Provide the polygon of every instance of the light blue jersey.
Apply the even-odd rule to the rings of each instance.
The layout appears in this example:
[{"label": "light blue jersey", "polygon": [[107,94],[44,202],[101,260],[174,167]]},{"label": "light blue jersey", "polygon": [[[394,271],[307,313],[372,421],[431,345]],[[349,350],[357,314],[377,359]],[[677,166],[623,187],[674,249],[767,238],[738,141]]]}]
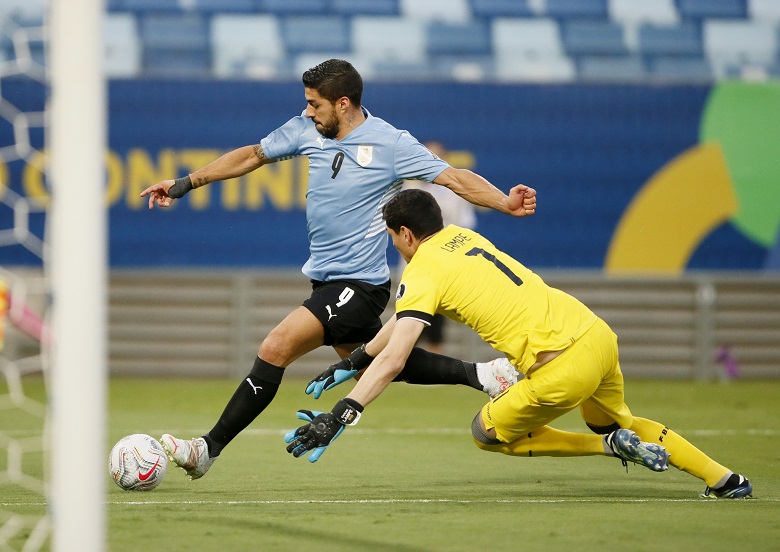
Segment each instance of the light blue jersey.
[{"label": "light blue jersey", "polygon": [[435,156],[407,132],[397,129],[383,120],[372,116],[364,109],[367,119],[341,141],[326,138],[317,131],[313,122],[303,114],[290,120],[260,142],[266,157],[279,160],[306,154],[309,161],[308,187],[306,208],[310,256],[302,270],[311,279],[322,281],[352,279],[378,285],[390,280],[390,273],[386,257],[388,240],[381,209],[401,188],[404,179],[418,179],[431,182],[450,165]]}]

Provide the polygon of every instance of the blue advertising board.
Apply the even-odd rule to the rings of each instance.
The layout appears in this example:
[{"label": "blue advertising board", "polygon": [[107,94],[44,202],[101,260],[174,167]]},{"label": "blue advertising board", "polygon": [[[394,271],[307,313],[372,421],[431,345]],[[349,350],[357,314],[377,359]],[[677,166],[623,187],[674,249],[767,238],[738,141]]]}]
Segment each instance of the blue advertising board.
[{"label": "blue advertising board", "polygon": [[[455,154],[452,159],[469,159],[469,167],[504,191],[521,182],[538,190],[538,211],[532,218],[516,219],[496,212],[478,211],[477,229],[497,245],[533,268],[566,268],[675,273],[695,269],[763,270],[780,267],[777,249],[780,220],[780,176],[768,160],[756,177],[756,162],[771,137],[754,138],[746,128],[737,143],[730,143],[737,115],[754,126],[764,119],[777,122],[778,89],[774,84],[736,89],[701,86],[420,84],[367,83],[362,102],[372,113],[424,141],[437,139]],[[301,267],[308,255],[305,217],[306,159],[283,161],[226,183],[213,183],[176,202],[174,208],[149,211],[139,192],[159,180],[185,175],[235,147],[253,144],[305,108],[301,83],[123,80],[109,83],[109,147],[106,154],[110,260],[112,267]],[[15,193],[35,201],[45,201],[47,190],[37,162],[0,165],[0,195]],[[38,261],[22,248],[0,248],[0,264],[30,264]],[[43,89],[19,82],[8,93],[22,101],[41,102]],[[10,226],[10,210],[0,210],[0,231]],[[0,146],[8,143],[12,129],[0,125]],[[748,103],[757,114],[738,110]],[[758,91],[766,98],[755,107]],[[42,232],[41,221],[31,225]],[[740,167],[752,166],[750,175]]]}]

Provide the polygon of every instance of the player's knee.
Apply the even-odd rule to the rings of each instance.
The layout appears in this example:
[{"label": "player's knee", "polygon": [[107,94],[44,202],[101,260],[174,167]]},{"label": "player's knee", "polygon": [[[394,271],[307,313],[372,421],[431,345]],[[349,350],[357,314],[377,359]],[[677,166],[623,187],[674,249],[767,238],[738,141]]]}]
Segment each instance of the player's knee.
[{"label": "player's knee", "polygon": [[586,424],[594,433],[603,435],[608,434],[621,428],[618,423],[614,423],[606,426],[599,426],[591,424],[586,422]]},{"label": "player's knee", "polygon": [[497,439],[487,434],[486,430],[485,430],[481,421],[481,410],[475,417],[472,422],[472,434],[475,444],[482,449],[487,449],[491,446],[499,445],[502,442]]}]

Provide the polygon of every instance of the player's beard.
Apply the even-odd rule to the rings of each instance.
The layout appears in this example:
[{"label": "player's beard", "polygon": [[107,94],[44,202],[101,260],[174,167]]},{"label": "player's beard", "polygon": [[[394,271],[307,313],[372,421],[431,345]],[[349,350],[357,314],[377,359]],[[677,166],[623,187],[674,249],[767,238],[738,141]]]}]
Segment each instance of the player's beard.
[{"label": "player's beard", "polygon": [[338,135],[340,128],[339,121],[335,117],[325,123],[315,123],[315,127],[320,134],[326,138],[333,139]]}]

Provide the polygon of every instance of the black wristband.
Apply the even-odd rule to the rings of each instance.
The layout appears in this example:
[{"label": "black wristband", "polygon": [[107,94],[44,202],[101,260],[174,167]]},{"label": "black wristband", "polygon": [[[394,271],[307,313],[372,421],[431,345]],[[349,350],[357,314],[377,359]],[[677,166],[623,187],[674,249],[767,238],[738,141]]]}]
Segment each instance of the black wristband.
[{"label": "black wristband", "polygon": [[339,423],[352,426],[357,424],[363,410],[363,406],[353,399],[348,398],[344,398],[335,405],[331,412]]},{"label": "black wristband", "polygon": [[364,344],[352,351],[348,357],[347,357],[351,364],[353,369],[360,370],[364,369],[370,365],[374,358],[370,355],[366,353],[365,348],[365,344]]},{"label": "black wristband", "polygon": [[173,184],[168,191],[168,197],[175,199],[180,198],[193,189],[194,189],[189,175],[181,178],[175,179]]}]

